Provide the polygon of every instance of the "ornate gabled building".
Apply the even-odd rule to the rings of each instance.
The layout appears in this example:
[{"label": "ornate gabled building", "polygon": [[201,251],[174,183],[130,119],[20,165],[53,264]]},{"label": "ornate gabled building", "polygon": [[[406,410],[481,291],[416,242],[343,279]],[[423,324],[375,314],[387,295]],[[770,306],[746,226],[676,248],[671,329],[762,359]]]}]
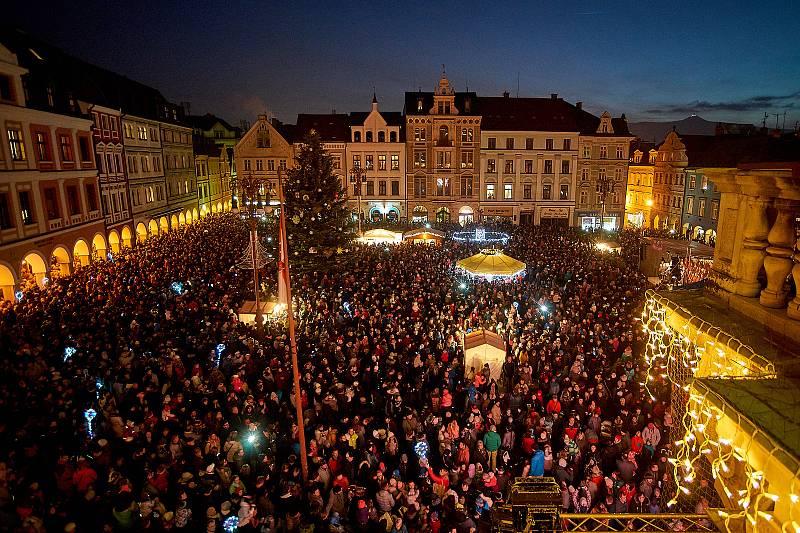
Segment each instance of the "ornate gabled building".
[{"label": "ornate gabled building", "polygon": [[640,228],[650,228],[652,220],[650,213],[654,203],[653,196],[654,164],[658,153],[654,144],[636,139],[631,145],[629,153],[629,161],[625,210],[625,227]]},{"label": "ornate gabled building", "polygon": [[406,147],[403,135],[403,118],[401,113],[380,111],[377,97],[373,95],[370,112],[355,112],[350,114],[350,137],[347,149],[345,174],[349,176],[353,168],[358,167],[364,169],[366,182],[360,184],[348,177],[348,181],[344,184],[347,191],[349,203],[357,217],[360,211],[365,219],[375,222],[386,220],[390,222],[397,222],[408,217],[406,197]]},{"label": "ornate gabled building", "polygon": [[231,182],[236,180],[237,174],[233,156],[234,148],[241,136],[241,129],[230,125],[228,122],[212,114],[208,113],[204,115],[188,115],[184,121],[193,128],[193,145],[195,172],[197,179],[198,202],[200,217],[210,213],[221,212],[231,209],[232,201]]},{"label": "ornate gabled building", "polygon": [[680,228],[682,219],[685,185],[685,170],[688,163],[686,148],[677,133],[673,129],[666,137],[663,143],[659,146],[654,171],[653,196],[654,203],[652,211],[652,227],[658,229],[668,229],[676,231]]},{"label": "ornate gabled building", "polygon": [[[292,143],[293,137],[293,128],[286,127],[275,120],[269,120],[267,116],[262,114],[258,118],[235,146],[234,153],[235,163],[238,173],[239,179],[250,174],[268,179],[272,190],[277,190],[278,168],[283,172],[293,164],[294,151]],[[238,198],[234,189],[233,206],[236,209]]]},{"label": "ornate gabled building", "polygon": [[481,122],[477,96],[474,92],[455,92],[444,72],[434,92],[406,92],[405,98],[406,164],[406,188],[408,192],[407,214],[416,222],[435,220],[441,222],[456,221],[467,223],[476,219],[479,210],[481,185],[479,164],[480,158]]}]

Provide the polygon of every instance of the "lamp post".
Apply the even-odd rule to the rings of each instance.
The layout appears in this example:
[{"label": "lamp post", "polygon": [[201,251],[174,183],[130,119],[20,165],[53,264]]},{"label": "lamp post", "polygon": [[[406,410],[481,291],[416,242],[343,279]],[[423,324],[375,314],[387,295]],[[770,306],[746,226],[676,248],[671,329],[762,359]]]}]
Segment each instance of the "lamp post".
[{"label": "lamp post", "polygon": [[362,216],[361,208],[362,184],[367,182],[366,170],[359,165],[354,167],[351,171],[350,178],[350,183],[354,185],[355,190],[358,200],[358,233],[360,237],[362,234]]},{"label": "lamp post", "polygon": [[597,180],[601,203],[601,214],[600,229],[602,234],[604,227],[604,221],[606,210],[607,195],[615,190],[615,184],[612,179],[606,174],[602,174]]},{"label": "lamp post", "polygon": [[269,181],[266,177],[256,176],[251,172],[242,176],[236,182],[240,189],[239,200],[238,204],[240,213],[247,217],[250,225],[249,264],[243,268],[252,268],[253,274],[257,328],[261,327],[263,320],[263,315],[259,298],[259,280],[258,271],[261,266],[260,261],[260,252],[258,243],[257,224],[258,217],[264,213],[263,205],[269,205]]}]

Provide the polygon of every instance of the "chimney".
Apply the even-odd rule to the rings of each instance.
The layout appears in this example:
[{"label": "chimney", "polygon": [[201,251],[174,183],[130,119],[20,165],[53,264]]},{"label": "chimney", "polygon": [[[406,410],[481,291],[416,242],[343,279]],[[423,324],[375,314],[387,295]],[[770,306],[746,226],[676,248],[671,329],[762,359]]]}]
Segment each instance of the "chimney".
[{"label": "chimney", "polygon": [[503,97],[507,99],[508,98],[510,97],[510,93],[508,91],[504,91],[503,93]]},{"label": "chimney", "polygon": [[558,99],[558,93],[551,93],[551,99],[554,100]]},{"label": "chimney", "polygon": [[576,108],[582,110],[582,106],[583,102],[581,101],[577,101],[575,105],[576,105]]},{"label": "chimney", "polygon": [[625,113],[622,113],[621,118],[624,121],[628,120],[627,119]]}]

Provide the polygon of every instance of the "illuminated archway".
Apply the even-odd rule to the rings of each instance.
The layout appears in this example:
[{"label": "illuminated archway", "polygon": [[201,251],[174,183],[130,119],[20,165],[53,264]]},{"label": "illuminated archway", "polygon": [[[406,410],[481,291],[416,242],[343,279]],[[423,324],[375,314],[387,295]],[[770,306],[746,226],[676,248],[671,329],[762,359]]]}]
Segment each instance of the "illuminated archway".
[{"label": "illuminated archway", "polygon": [[150,220],[148,224],[149,235],[152,236],[150,237],[157,236],[159,233],[159,227],[155,220]]},{"label": "illuminated archway", "polygon": [[92,243],[93,253],[93,257],[100,260],[107,260],[108,247],[104,235],[98,232],[93,238]]},{"label": "illuminated archway", "polygon": [[219,201],[216,205],[216,212],[219,213],[223,212],[223,204],[220,202]]},{"label": "illuminated archway", "polygon": [[33,287],[33,285],[44,286],[47,275],[47,263],[41,253],[37,251],[31,251],[22,259],[20,270],[20,284],[23,291]]},{"label": "illuminated archway", "polygon": [[122,246],[127,247],[132,247],[132,234],[131,230],[127,225],[122,228],[121,236]]},{"label": "illuminated archway", "polygon": [[112,253],[116,254],[120,251],[121,243],[119,235],[116,230],[112,230],[109,234],[108,238],[108,242]]},{"label": "illuminated archway", "polygon": [[656,215],[653,219],[653,228],[656,229],[661,229],[660,215]]},{"label": "illuminated archway", "polygon": [[704,237],[705,231],[702,227],[698,226],[694,228],[694,231],[692,237],[694,239],[701,239]]},{"label": "illuminated archway", "polygon": [[15,294],[15,290],[17,282],[16,276],[13,269],[8,264],[3,262],[4,263],[0,263],[0,299],[4,300],[15,301],[16,299]]},{"label": "illuminated archway", "polygon": [[179,227],[179,220],[177,216],[173,214],[170,218],[170,226],[172,230],[177,230]]},{"label": "illuminated archway", "polygon": [[199,213],[197,208],[194,208],[192,211],[192,219],[193,221],[197,221],[199,218]]},{"label": "illuminated archway", "polygon": [[147,228],[144,223],[141,222],[137,224],[136,229],[137,239],[139,243],[144,243],[148,236]]},{"label": "illuminated archway", "polygon": [[71,271],[71,260],[69,252],[64,246],[57,246],[52,252],[50,266],[50,277],[53,279],[69,275]]},{"label": "illuminated archway", "polygon": [[187,211],[185,214],[185,218],[186,224],[191,224],[193,221],[192,213],[191,210],[187,210]]},{"label": "illuminated archway", "polygon": [[169,223],[167,218],[162,216],[159,220],[157,228],[157,232],[158,232],[158,228],[160,228],[161,233],[167,233],[169,230]]},{"label": "illuminated archway", "polygon": [[80,239],[76,241],[73,250],[73,263],[76,269],[77,268],[88,265],[90,262],[90,249],[88,243],[84,239]]},{"label": "illuminated archway", "polygon": [[185,216],[183,213],[180,213],[178,217],[179,228],[180,227],[182,227],[186,225],[186,221]]}]

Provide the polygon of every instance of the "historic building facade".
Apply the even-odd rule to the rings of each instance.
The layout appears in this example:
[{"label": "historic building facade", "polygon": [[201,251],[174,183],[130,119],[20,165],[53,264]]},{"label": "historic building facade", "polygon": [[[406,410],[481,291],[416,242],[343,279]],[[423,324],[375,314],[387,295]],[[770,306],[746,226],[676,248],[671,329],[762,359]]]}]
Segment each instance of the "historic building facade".
[{"label": "historic building facade", "polygon": [[652,222],[652,228],[679,231],[682,221],[685,186],[685,170],[688,163],[686,148],[676,132],[672,131],[666,137],[663,143],[659,146],[654,171]]},{"label": "historic building facade", "polygon": [[328,113],[330,114],[299,114],[295,128],[284,128],[283,135],[292,143],[296,154],[305,137],[313,131],[318,134],[324,148],[330,156],[334,173],[339,179],[343,188],[347,191],[347,164],[346,147],[350,136],[349,127],[350,119],[348,114]]},{"label": "historic building facade", "polygon": [[[412,220],[418,222],[433,220],[440,222],[456,221],[465,224],[477,219],[481,192],[480,166],[481,117],[476,108],[478,104],[475,92],[455,92],[444,72],[434,92],[406,92],[405,99],[406,165],[407,214]],[[503,211],[492,216],[502,216]]]},{"label": "historic building facade", "polygon": [[16,299],[18,289],[34,284],[43,285],[48,279],[69,274],[75,266],[88,264],[92,257],[105,257],[107,249],[92,139],[92,121],[82,118],[75,102],[44,85],[30,83],[23,89],[22,77],[29,71],[20,66],[17,56],[4,46],[0,46],[0,125],[3,141],[0,145],[0,288],[3,299]]},{"label": "historic building facade", "polygon": [[162,157],[160,125],[157,121],[131,115],[123,114],[122,118],[124,153],[134,226],[137,239],[141,241],[152,235],[168,231],[170,227],[167,203],[167,191]]},{"label": "historic building facade", "polygon": [[651,228],[652,218],[650,213],[654,203],[653,196],[654,164],[658,153],[653,143],[637,140],[631,144],[628,171],[624,227],[641,228]]},{"label": "historic building facade", "polygon": [[[345,161],[347,166],[345,172],[348,176],[345,186],[348,192],[348,202],[356,216],[360,212],[366,220],[377,222],[385,220],[389,222],[397,222],[408,217],[406,201],[406,147],[403,136],[403,118],[399,112],[380,112],[377,99],[374,95],[369,113],[355,112],[350,114],[349,139]],[[349,177],[355,167],[363,169],[366,182],[359,183]]]},{"label": "historic building facade", "polygon": [[179,226],[189,223],[195,218],[199,217],[197,184],[192,146],[192,129],[180,123],[181,118],[176,109],[172,114],[172,121],[159,121],[164,167],[164,173],[167,190],[167,203],[172,228],[176,218]]},{"label": "historic building facade", "polygon": [[[268,179],[272,195],[276,194],[277,189],[278,169],[284,172],[293,164],[294,150],[290,140],[286,139],[292,136],[286,131],[286,138],[277,128],[281,126],[275,121],[270,121],[266,115],[259,115],[258,119],[254,122],[235,147],[234,152],[235,164],[238,171],[239,180],[250,174]],[[234,190],[234,209],[238,204],[237,190]]]},{"label": "historic building facade", "polygon": [[579,133],[572,106],[554,95],[550,98],[511,98],[507,92],[501,97],[479,97],[479,103],[482,116],[481,139],[481,194],[479,212],[482,219],[499,219],[522,224],[551,224],[568,226],[572,223],[574,214]]},{"label": "historic building facade", "polygon": [[204,115],[190,116],[185,117],[186,123],[193,128],[192,138],[197,184],[199,213],[201,217],[207,214],[230,210],[232,205],[232,195],[231,182],[237,180],[237,175],[233,157],[233,152],[236,144],[241,137],[241,129],[232,126],[224,120],[212,114],[208,113]]},{"label": "historic building facade", "polygon": [[585,229],[597,229],[601,227],[601,220],[603,216],[602,227],[608,229],[618,229],[622,227],[628,174],[628,153],[632,137],[629,133],[625,116],[613,119],[608,112],[604,112],[599,118],[578,107],[576,111],[581,130],[580,143],[578,158],[578,188],[575,211],[575,223]]}]

